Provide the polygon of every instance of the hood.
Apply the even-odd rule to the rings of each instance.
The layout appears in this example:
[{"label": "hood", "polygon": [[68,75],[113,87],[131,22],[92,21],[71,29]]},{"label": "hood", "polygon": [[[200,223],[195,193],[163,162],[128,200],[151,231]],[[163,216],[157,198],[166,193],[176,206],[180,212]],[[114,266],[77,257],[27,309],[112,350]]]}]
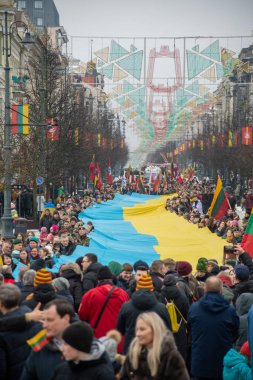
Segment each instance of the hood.
[{"label": "hood", "polygon": [[61,272],[61,277],[65,278],[66,279],[78,279],[80,282],[82,278],[81,275],[82,274],[77,274],[76,272],[71,269],[67,269]]},{"label": "hood", "polygon": [[[96,287],[96,291],[101,293],[102,294],[106,297],[107,296],[109,291],[111,290],[112,286],[115,286],[111,283],[102,283],[104,284],[100,284]],[[119,297],[122,292],[122,289],[116,286],[111,295],[110,299],[115,299]]]},{"label": "hood", "polygon": [[75,371],[75,369],[79,369],[83,368],[84,369],[87,367],[95,366],[99,364],[106,363],[108,363],[108,358],[105,353],[105,348],[101,342],[99,342],[95,337],[92,342],[91,351],[89,355],[88,354],[86,360],[81,361],[77,363],[77,362],[70,361],[69,364],[71,368]]},{"label": "hood", "polygon": [[238,366],[238,365],[241,366],[243,362],[246,365],[248,365],[248,359],[243,355],[242,355],[239,353],[234,349],[230,349],[227,353],[224,358],[224,366],[228,368],[228,369],[231,368],[231,371],[234,372],[232,368]]},{"label": "hood", "polygon": [[93,263],[91,264],[90,264],[86,272],[86,273],[91,272],[99,273],[98,272],[99,270],[102,266],[102,264],[98,263]]},{"label": "hood", "polygon": [[154,292],[152,292],[148,290],[137,290],[139,291],[135,291],[132,296],[132,302],[133,304],[137,309],[146,310],[152,309],[157,303],[158,302],[155,296]]},{"label": "hood", "polygon": [[217,313],[219,313],[223,311],[228,308],[229,308],[229,303],[225,300],[223,296],[217,293],[212,292],[208,292],[207,294],[200,299],[199,303],[201,307],[210,312]]},{"label": "hood", "polygon": [[253,294],[251,293],[244,293],[240,295],[236,301],[236,310],[239,317],[248,313],[250,308],[253,304]]},{"label": "hood", "polygon": [[67,263],[69,264],[64,264],[61,268],[61,270],[60,270],[63,276],[63,277],[68,278],[65,275],[65,273],[66,271],[71,272],[69,271],[73,272],[81,277],[81,281],[83,276],[83,275],[79,265],[76,263]]},{"label": "hood", "polygon": [[182,297],[182,293],[177,287],[173,285],[174,286],[164,286],[161,291],[161,294],[166,298],[169,303],[170,299],[176,299]]}]

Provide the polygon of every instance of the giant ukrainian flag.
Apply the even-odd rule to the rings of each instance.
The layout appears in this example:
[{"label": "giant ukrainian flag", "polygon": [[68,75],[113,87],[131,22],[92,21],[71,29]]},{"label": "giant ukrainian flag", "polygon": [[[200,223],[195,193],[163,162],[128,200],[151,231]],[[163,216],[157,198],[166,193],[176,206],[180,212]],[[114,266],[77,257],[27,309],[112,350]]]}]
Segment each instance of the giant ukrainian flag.
[{"label": "giant ukrainian flag", "polygon": [[[86,222],[91,220],[95,227],[95,231],[89,234],[90,240],[90,247],[83,247],[77,246],[73,256],[78,257],[88,252],[97,254],[101,263],[106,264],[113,260],[121,263],[128,262],[133,263],[140,259],[145,261],[151,264],[154,259],[164,259],[169,257],[175,260],[185,260],[190,261],[194,267],[199,257],[216,258],[221,264],[223,254],[224,240],[211,233],[207,228],[201,229],[182,218],[165,210],[165,204],[168,196],[151,196],[133,193],[131,196],[126,195],[116,194],[114,200],[97,204],[93,207],[86,209],[83,213],[79,214],[79,218]],[[73,261],[73,257],[69,256],[66,260]]]},{"label": "giant ukrainian flag", "polygon": [[[117,261],[122,264],[128,262],[132,264],[136,261],[140,259],[150,264],[157,259],[173,258],[175,260],[186,260],[192,263],[194,269],[199,257],[205,257],[208,259],[217,259],[221,264],[223,254],[224,240],[209,231],[207,228],[201,229],[182,218],[165,210],[165,204],[168,196],[151,196],[133,193],[131,196],[126,195],[116,194],[114,200],[100,203],[90,207],[80,214],[79,218],[85,222],[92,221],[94,225],[95,230],[89,234],[90,240],[90,247],[77,246],[74,252],[71,256],[61,256],[58,261],[52,269],[47,269],[53,272],[58,272],[61,265],[69,262],[73,262],[79,257],[83,256],[87,253],[95,253],[102,264],[107,264],[111,261]],[[18,270],[13,274],[15,278],[18,276]]]}]

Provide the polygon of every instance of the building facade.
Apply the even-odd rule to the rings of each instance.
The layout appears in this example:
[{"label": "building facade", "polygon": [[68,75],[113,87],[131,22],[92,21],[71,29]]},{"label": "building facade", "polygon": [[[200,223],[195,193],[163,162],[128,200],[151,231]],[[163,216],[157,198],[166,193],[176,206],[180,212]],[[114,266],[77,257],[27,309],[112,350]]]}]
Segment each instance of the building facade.
[{"label": "building facade", "polygon": [[38,29],[42,30],[47,27],[59,27],[59,14],[53,0],[17,0],[17,8],[24,11],[29,17],[33,23]]}]

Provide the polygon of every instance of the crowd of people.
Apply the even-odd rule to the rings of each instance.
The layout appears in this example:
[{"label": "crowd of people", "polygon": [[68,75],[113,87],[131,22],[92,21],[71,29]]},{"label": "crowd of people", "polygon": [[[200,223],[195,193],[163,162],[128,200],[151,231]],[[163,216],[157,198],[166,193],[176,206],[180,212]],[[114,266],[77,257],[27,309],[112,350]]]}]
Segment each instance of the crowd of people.
[{"label": "crowd of people", "polygon": [[[41,215],[39,237],[30,231],[26,235],[18,234],[13,242],[7,239],[1,239],[0,274],[0,379],[17,380],[112,379],[131,380],[208,380],[252,379],[253,315],[253,263],[250,255],[241,247],[239,236],[235,236],[235,227],[243,233],[247,219],[247,210],[243,221],[233,208],[219,225],[207,215],[213,189],[209,184],[192,183],[180,184],[172,182],[168,192],[178,194],[168,199],[165,207],[201,227],[206,226],[214,233],[235,244],[235,260],[227,260],[222,266],[214,259],[200,258],[195,269],[188,261],[174,261],[172,256],[162,260],[155,260],[150,264],[137,258],[134,263],[112,261],[106,266],[101,264],[95,252],[87,253],[73,261],[71,257],[77,245],[89,246],[96,223],[83,223],[79,216],[84,209],[102,201],[108,201],[114,198],[115,188],[108,186],[103,192],[87,190],[83,197],[70,197],[56,204],[55,209],[45,209]],[[67,263],[61,265],[57,274],[50,270],[61,256],[68,257]],[[18,267],[18,277],[13,276]],[[233,238],[227,232],[232,230]],[[131,187],[126,191],[131,194]]]}]

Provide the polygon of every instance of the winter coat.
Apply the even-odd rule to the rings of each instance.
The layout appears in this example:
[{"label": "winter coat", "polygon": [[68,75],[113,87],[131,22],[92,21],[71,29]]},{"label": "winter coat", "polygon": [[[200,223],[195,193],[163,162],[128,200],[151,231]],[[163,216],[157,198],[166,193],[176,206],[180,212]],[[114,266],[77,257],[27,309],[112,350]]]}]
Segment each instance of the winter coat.
[{"label": "winter coat", "polygon": [[222,295],[214,292],[209,292],[197,302],[190,307],[188,317],[188,325],[191,333],[192,345],[191,371],[193,376],[200,377],[222,378],[223,359],[226,354],[232,347],[233,342],[238,333],[239,323],[239,319],[233,306],[232,306],[226,301]]},{"label": "winter coat", "polygon": [[113,368],[108,356],[103,345],[98,341],[94,339],[92,344],[91,351],[89,360],[81,361],[77,363],[72,361],[65,362],[59,366],[58,366],[52,379],[55,380],[85,380],[115,380]]},{"label": "winter coat", "polygon": [[91,263],[84,274],[83,279],[83,292],[85,293],[91,289],[96,287],[97,285],[97,274],[102,265],[99,263]]},{"label": "winter coat", "polygon": [[[78,313],[80,320],[88,322],[93,329],[107,296],[111,289],[113,285],[109,283],[102,284],[84,294]],[[94,331],[95,338],[99,338],[105,336],[108,331],[116,328],[116,324],[118,315],[122,305],[130,299],[127,294],[122,288],[115,287],[108,302],[100,320],[97,327]]]},{"label": "winter coat", "polygon": [[117,330],[125,337],[124,342],[123,351],[124,355],[127,351],[129,346],[135,335],[135,326],[137,318],[141,313],[146,312],[156,312],[164,321],[167,327],[171,330],[171,324],[169,315],[165,305],[157,301],[157,299],[154,294],[148,290],[140,290],[133,293],[131,300],[123,305],[118,316],[117,325]]},{"label": "winter coat", "polygon": [[252,380],[252,371],[251,369],[249,360],[243,355],[242,355],[235,350],[234,349],[230,349],[225,356],[224,359],[223,380]]},{"label": "winter coat", "polygon": [[121,380],[184,380],[188,380],[190,379],[184,362],[176,347],[172,334],[168,332],[163,339],[160,359],[160,363],[158,368],[158,372],[155,377],[151,377],[151,374],[148,366],[147,359],[148,350],[145,348],[143,348],[140,354],[139,360],[139,364],[138,369],[134,370],[130,362],[129,356],[127,356],[123,369],[122,374]]},{"label": "winter coat", "polygon": [[251,293],[242,293],[238,298],[236,302],[236,310],[240,320],[239,333],[238,339],[236,341],[235,346],[234,348],[238,351],[239,351],[241,347],[247,340],[247,323],[248,313],[250,308],[253,304],[253,294]]},{"label": "winter coat", "polygon": [[41,227],[46,227],[47,229],[48,234],[50,231],[51,225],[52,227],[53,220],[51,215],[44,215],[40,220],[39,227],[41,230]]},{"label": "winter coat", "polygon": [[117,286],[126,291],[129,289],[129,282],[125,281],[121,276],[118,276],[117,279]]},{"label": "winter coat", "polygon": [[232,287],[232,290],[234,294],[233,303],[235,304],[236,301],[239,296],[243,293],[253,293],[253,280],[249,280],[247,281],[242,281],[236,284]]},{"label": "winter coat", "polygon": [[[25,362],[30,353],[30,347],[26,344],[27,339],[31,338],[38,333],[41,329],[41,325],[37,323],[32,323],[26,325],[23,330],[15,331],[11,328],[11,330],[4,332],[0,332],[0,380],[16,380],[20,377]],[[31,311],[28,307],[22,306],[17,309],[13,311],[2,316],[1,320],[12,318],[20,317],[26,313]]]},{"label": "winter coat", "polygon": [[183,358],[186,360],[187,348],[187,327],[182,318],[180,314],[187,320],[187,316],[189,308],[189,303],[186,296],[178,289],[176,285],[167,285],[165,276],[164,285],[161,291],[161,294],[167,302],[173,301],[175,305],[178,309],[180,313],[176,310],[177,320],[180,325],[179,331],[174,334],[175,341],[178,349]]},{"label": "winter coat", "polygon": [[81,279],[82,281],[82,274],[81,270],[78,265],[73,265],[73,263],[71,263],[64,265],[64,266],[61,270],[61,276],[65,278],[69,281],[70,286],[69,290],[74,300],[74,306],[76,313],[78,310],[82,299],[83,293],[83,289]]},{"label": "winter coat", "polygon": [[253,264],[251,256],[246,252],[242,253],[239,257],[239,262],[244,264],[244,265],[248,266],[250,273],[250,278],[252,278],[253,274]]},{"label": "winter coat", "polygon": [[27,306],[31,309],[33,310],[40,301],[41,304],[41,309],[43,310],[45,305],[50,301],[56,298],[56,294],[52,285],[48,284],[38,284],[34,289],[33,296],[29,299],[24,301],[22,304]]},{"label": "winter coat", "polygon": [[54,341],[49,341],[40,351],[34,352],[32,350],[26,362],[22,374],[21,378],[18,380],[52,380],[53,378],[54,371],[58,365],[60,365],[64,361],[62,353],[57,346]]}]

